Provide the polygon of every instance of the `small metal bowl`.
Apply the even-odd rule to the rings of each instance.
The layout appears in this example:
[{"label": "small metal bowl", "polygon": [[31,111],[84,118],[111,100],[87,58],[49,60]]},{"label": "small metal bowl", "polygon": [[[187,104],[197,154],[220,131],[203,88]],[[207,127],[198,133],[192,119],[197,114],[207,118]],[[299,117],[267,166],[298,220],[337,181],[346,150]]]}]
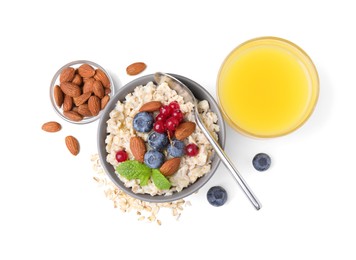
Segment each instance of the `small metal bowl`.
[{"label": "small metal bowl", "polygon": [[55,74],[51,82],[50,89],[50,97],[52,105],[56,113],[62,118],[66,121],[71,123],[78,124],[84,124],[92,122],[96,120],[102,116],[103,114],[103,109],[98,115],[89,117],[85,117],[80,121],[75,121],[71,120],[64,115],[63,113],[63,109],[60,107],[58,107],[55,101],[54,96],[54,88],[56,85],[60,85],[59,79],[61,73],[64,68],[71,67],[76,69],[77,68],[83,64],[87,64],[91,65],[94,69],[100,69],[105,73],[108,78],[110,82],[110,87],[111,91],[109,94],[110,98],[115,95],[115,90],[113,81],[108,71],[98,64],[94,62],[86,60],[78,60],[66,64],[59,69]]}]

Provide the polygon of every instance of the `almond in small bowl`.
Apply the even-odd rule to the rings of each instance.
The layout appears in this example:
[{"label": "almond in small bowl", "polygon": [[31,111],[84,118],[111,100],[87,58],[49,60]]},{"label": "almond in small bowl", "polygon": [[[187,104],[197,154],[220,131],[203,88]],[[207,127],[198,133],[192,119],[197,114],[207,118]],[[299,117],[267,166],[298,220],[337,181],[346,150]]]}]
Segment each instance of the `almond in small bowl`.
[{"label": "almond in small bowl", "polygon": [[56,72],[51,82],[50,89],[50,96],[52,104],[57,114],[65,120],[72,123],[79,124],[84,124],[92,122],[96,120],[102,115],[102,111],[106,106],[109,101],[114,94],[115,90],[112,79],[107,71],[99,65],[93,62],[85,60],[77,60],[64,65]]}]

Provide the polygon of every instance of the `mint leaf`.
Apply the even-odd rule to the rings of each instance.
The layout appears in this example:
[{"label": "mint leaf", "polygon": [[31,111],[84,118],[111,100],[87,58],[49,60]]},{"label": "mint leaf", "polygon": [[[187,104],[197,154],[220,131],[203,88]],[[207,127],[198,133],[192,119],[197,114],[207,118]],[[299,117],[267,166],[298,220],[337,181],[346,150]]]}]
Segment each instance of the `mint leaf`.
[{"label": "mint leaf", "polygon": [[152,179],[156,187],[160,190],[165,190],[170,188],[171,186],[171,184],[167,178],[157,169],[153,169],[152,172]]},{"label": "mint leaf", "polygon": [[148,184],[148,179],[150,178],[151,174],[151,169],[144,164],[134,160],[129,160],[119,164],[116,168],[117,172],[124,177],[129,180],[135,179],[139,179],[140,181],[140,186],[144,186]]}]

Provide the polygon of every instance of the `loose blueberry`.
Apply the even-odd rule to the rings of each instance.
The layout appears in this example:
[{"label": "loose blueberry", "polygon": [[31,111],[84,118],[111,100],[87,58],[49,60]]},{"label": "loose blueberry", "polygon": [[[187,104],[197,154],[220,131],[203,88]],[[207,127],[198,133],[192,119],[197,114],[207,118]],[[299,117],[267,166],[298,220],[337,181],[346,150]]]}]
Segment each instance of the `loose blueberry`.
[{"label": "loose blueberry", "polygon": [[260,153],[255,155],[252,162],[255,169],[259,171],[265,171],[269,168],[271,164],[271,160],[270,156],[264,153]]},{"label": "loose blueberry", "polygon": [[160,168],[164,162],[164,155],[160,152],[155,150],[151,150],[147,152],[146,152],[144,156],[144,163],[149,167],[153,169]]},{"label": "loose blueberry", "polygon": [[169,145],[167,151],[169,156],[176,157],[182,157],[184,155],[185,151],[185,146],[183,142],[179,140],[173,139]]},{"label": "loose blueberry", "polygon": [[225,189],[220,186],[214,186],[209,189],[207,193],[207,199],[210,204],[216,207],[218,207],[224,205],[227,200],[227,193]]},{"label": "loose blueberry", "polygon": [[153,131],[153,132],[150,133],[148,137],[148,143],[150,147],[156,150],[161,150],[165,148],[168,144],[168,139],[166,134],[164,133],[158,133]]},{"label": "loose blueberry", "polygon": [[147,112],[141,112],[137,114],[136,114],[133,121],[133,127],[136,131],[141,132],[149,132],[152,130],[153,126],[153,122],[154,120],[152,114]]}]

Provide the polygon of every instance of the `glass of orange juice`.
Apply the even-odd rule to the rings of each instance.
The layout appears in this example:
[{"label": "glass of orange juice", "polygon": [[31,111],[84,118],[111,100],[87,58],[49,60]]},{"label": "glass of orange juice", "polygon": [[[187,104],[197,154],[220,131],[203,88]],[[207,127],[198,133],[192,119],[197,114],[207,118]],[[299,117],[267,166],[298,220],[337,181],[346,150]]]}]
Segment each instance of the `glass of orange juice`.
[{"label": "glass of orange juice", "polygon": [[273,37],[262,37],[247,41],[234,49],[225,59],[219,71],[217,82],[217,94],[219,103],[225,119],[233,128],[242,133],[250,136],[264,138],[281,136],[290,133],[300,127],[309,117],[313,111],[319,95],[319,80],[317,71],[311,59],[302,49],[293,43],[284,39]]}]

